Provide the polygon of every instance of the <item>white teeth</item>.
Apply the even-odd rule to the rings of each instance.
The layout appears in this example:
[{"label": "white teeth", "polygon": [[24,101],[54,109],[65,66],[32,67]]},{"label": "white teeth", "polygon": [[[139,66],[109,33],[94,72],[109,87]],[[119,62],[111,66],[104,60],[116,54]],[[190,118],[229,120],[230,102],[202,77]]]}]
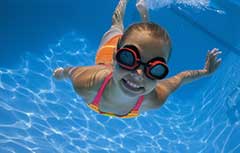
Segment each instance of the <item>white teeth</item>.
[{"label": "white teeth", "polygon": [[129,81],[126,82],[131,86],[135,88],[139,88],[141,87]]}]

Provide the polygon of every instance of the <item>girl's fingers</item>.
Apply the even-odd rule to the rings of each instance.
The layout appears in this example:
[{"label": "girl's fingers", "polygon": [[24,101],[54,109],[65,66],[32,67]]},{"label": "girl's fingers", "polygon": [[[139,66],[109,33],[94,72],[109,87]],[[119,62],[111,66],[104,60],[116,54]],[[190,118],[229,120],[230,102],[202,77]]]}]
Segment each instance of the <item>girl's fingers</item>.
[{"label": "girl's fingers", "polygon": [[218,59],[216,63],[216,70],[218,68],[221,63],[222,60],[220,59]]},{"label": "girl's fingers", "polygon": [[223,52],[219,51],[215,53],[214,53],[211,59],[215,61],[216,61],[218,55],[222,53]]},{"label": "girl's fingers", "polygon": [[216,66],[220,64],[222,60],[220,59],[222,58],[218,59],[214,62],[214,66],[215,64]]},{"label": "girl's fingers", "polygon": [[213,56],[216,56],[222,53],[221,51],[218,51],[214,53]]},{"label": "girl's fingers", "polygon": [[213,50],[212,48],[211,55],[212,55],[219,51],[219,49],[218,48],[214,48]]},{"label": "girl's fingers", "polygon": [[215,48],[211,50],[211,55],[214,51],[215,53],[216,48]]},{"label": "girl's fingers", "polygon": [[221,58],[217,60],[216,63],[219,64],[221,63],[222,59]]}]

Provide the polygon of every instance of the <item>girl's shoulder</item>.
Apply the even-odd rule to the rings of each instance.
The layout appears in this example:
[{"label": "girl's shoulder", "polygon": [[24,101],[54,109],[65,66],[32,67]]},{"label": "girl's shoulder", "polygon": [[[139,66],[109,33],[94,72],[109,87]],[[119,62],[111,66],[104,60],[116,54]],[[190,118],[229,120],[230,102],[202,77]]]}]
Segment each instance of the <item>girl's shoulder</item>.
[{"label": "girl's shoulder", "polygon": [[72,81],[74,88],[80,96],[84,97],[85,100],[91,99],[96,95],[98,91],[105,79],[112,71],[111,67],[107,67],[103,65],[93,65],[95,66],[84,67],[87,68],[80,73],[80,70],[79,72],[75,71],[76,73],[74,78],[72,78]]},{"label": "girl's shoulder", "polygon": [[150,94],[144,96],[144,100],[141,109],[140,107],[140,112],[143,112],[148,111],[154,109],[159,109],[164,103],[166,101],[160,98],[159,97],[155,91],[154,89],[153,91],[149,93]]}]

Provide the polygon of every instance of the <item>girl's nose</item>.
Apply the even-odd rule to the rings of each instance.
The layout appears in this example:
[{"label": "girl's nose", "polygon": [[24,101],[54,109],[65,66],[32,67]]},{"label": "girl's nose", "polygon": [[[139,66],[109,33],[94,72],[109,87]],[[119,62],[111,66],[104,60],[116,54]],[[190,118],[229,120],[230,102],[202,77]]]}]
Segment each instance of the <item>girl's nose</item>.
[{"label": "girl's nose", "polygon": [[132,78],[133,76],[136,80],[141,81],[143,81],[143,74],[144,76],[143,72],[144,74],[143,69],[139,68],[134,72],[136,73],[132,73]]},{"label": "girl's nose", "polygon": [[138,75],[142,76],[143,74],[143,70],[140,68],[139,67],[136,71]]},{"label": "girl's nose", "polygon": [[144,74],[144,67],[145,66],[141,65],[136,69],[136,73],[140,76],[143,76]]}]

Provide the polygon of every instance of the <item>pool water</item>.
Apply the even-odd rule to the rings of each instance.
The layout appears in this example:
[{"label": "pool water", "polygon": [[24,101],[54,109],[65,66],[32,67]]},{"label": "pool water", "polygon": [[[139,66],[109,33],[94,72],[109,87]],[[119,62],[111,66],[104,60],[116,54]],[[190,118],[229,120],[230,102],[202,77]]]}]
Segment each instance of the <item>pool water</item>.
[{"label": "pool water", "polygon": [[[173,50],[169,64],[170,70],[169,77],[182,71],[192,69],[199,69],[203,67],[207,50],[217,47],[223,51],[222,57],[222,63],[218,70],[212,75],[182,87],[170,96],[162,108],[147,112],[134,119],[122,119],[103,116],[92,111],[86,106],[82,98],[75,93],[69,80],[59,81],[52,78],[52,73],[55,68],[61,66],[93,65],[98,44],[100,40],[95,40],[80,33],[72,31],[67,32],[54,43],[49,43],[48,48],[40,52],[21,51],[21,60],[16,60],[14,68],[6,66],[13,61],[6,60],[0,70],[0,153],[119,153],[227,153],[240,153],[240,147],[240,72],[239,68],[240,64],[240,47],[239,36],[240,32],[237,19],[240,14],[240,6],[237,1],[231,0],[218,3],[214,1],[184,1],[173,1],[166,0],[164,4],[160,4],[160,1],[155,0],[148,3],[150,10],[151,19],[166,28],[172,38]],[[139,16],[134,9],[134,1],[131,1],[127,10],[126,25],[139,20]],[[117,3],[115,0],[112,5],[112,11]],[[2,57],[10,57],[1,52]],[[108,29],[101,29],[102,32]],[[99,33],[99,38],[103,33]]]}]

